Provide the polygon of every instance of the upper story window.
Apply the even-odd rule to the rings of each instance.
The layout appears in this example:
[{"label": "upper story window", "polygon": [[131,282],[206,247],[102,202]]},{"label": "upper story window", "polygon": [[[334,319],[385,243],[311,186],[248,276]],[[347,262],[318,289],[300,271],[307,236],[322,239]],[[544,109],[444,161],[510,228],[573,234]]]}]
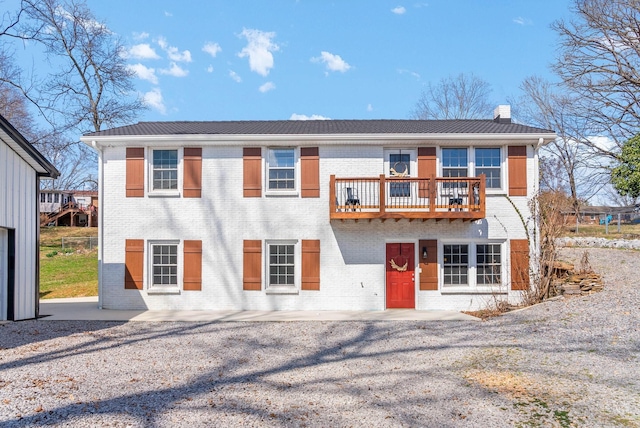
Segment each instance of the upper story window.
[{"label": "upper story window", "polygon": [[466,148],[442,148],[442,177],[468,177],[468,154]]},{"label": "upper story window", "polygon": [[153,158],[152,171],[153,177],[152,182],[153,190],[178,190],[178,150],[153,150]]},{"label": "upper story window", "polygon": [[501,188],[501,152],[500,148],[475,148],[475,175],[485,174],[486,178],[486,188],[498,189]]},{"label": "upper story window", "polygon": [[268,190],[295,190],[295,149],[291,148],[278,148],[276,149],[269,149],[268,170]]},{"label": "upper story window", "polygon": [[54,203],[59,203],[59,199],[60,195],[56,193],[55,195],[54,193]]},{"label": "upper story window", "polygon": [[46,202],[46,195],[45,193],[41,193],[40,196],[40,202],[42,203]]}]

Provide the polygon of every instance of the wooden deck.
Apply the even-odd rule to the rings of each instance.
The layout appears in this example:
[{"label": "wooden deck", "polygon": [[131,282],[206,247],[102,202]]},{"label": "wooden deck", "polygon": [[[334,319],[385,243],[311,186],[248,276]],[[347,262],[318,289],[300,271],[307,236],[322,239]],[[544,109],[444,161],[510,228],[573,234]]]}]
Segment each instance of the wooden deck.
[{"label": "wooden deck", "polygon": [[457,220],[470,221],[484,218],[486,213],[485,180],[484,174],[478,177],[435,178],[402,178],[381,176],[377,177],[337,178],[332,174],[330,181],[330,220],[355,220],[366,219],[370,221],[377,219],[384,221],[391,219],[398,221],[402,219],[425,221],[429,219],[453,221]]}]

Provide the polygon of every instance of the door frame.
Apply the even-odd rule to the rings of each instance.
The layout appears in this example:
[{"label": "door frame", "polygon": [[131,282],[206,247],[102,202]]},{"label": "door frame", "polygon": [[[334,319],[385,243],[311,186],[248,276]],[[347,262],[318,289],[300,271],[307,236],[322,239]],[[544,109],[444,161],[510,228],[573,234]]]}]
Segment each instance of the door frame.
[{"label": "door frame", "polygon": [[413,286],[414,294],[414,309],[417,309],[418,303],[419,274],[418,270],[419,266],[419,259],[418,248],[419,240],[415,239],[407,239],[385,238],[384,243],[384,267],[383,271],[384,279],[384,309],[388,309],[387,304],[387,284],[386,263],[388,262],[387,258],[387,244],[392,244],[396,243],[401,244],[408,244],[413,243],[414,247],[414,282]]}]

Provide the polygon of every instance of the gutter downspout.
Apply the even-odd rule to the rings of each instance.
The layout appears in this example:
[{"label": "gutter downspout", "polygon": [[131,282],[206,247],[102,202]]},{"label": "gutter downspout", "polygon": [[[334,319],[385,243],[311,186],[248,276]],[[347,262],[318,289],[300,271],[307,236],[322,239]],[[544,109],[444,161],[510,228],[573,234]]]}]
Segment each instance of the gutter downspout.
[{"label": "gutter downspout", "polygon": [[98,299],[98,308],[102,310],[103,302],[103,248],[104,244],[103,233],[103,208],[104,204],[103,175],[103,153],[101,148],[95,140],[91,142],[92,147],[97,151],[98,155]]}]

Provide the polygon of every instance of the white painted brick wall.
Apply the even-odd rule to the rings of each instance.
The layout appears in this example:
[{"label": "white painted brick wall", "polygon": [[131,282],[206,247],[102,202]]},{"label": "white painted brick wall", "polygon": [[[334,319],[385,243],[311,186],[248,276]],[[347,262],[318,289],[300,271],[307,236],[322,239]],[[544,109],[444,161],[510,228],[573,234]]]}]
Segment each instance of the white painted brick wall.
[{"label": "white painted brick wall", "polygon": [[[440,239],[467,241],[523,239],[527,237],[524,227],[513,206],[504,195],[487,195],[487,217],[475,222],[453,221],[361,221],[329,222],[329,176],[377,176],[384,172],[382,146],[320,146],[321,198],[279,197],[243,198],[242,147],[221,146],[213,147],[203,143],[202,198],[162,197],[125,198],[125,149],[121,147],[104,148],[103,243],[102,303],[105,309],[166,309],[325,310],[336,309],[379,310],[385,309],[385,243],[405,241],[418,243],[418,239]],[[269,240],[286,239],[319,239],[321,243],[321,291],[301,291],[296,295],[269,295],[264,291],[242,291],[243,243],[245,239]],[[203,291],[185,291],[175,295],[150,295],[146,291],[124,290],[125,239],[164,240],[203,240]],[[476,309],[489,299],[492,295],[444,294],[439,291],[418,291],[416,286],[416,309]],[[510,198],[526,220],[531,221],[526,197]],[[529,151],[528,173],[533,174],[533,150]],[[509,264],[507,246],[503,255],[506,270]],[[511,299],[517,298],[518,293],[509,293]],[[148,269],[145,264],[145,284]]]}]

